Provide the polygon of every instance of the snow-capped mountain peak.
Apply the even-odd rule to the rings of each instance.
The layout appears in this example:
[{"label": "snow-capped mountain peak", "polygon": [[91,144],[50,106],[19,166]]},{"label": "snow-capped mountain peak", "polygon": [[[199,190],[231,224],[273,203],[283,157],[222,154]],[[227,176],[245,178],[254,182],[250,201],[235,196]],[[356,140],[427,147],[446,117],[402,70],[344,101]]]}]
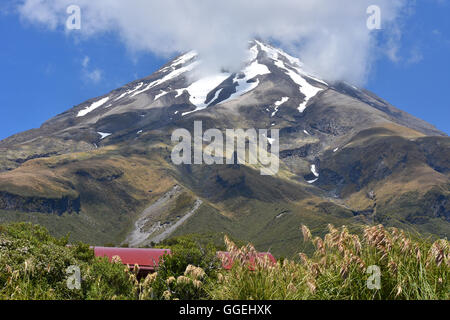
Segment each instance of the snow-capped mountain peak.
[{"label": "snow-capped mountain peak", "polygon": [[304,71],[303,64],[299,59],[292,56],[280,49],[276,48],[257,40],[250,41],[247,57],[243,57],[242,68],[236,72],[220,72],[198,76],[198,70],[202,63],[201,56],[195,51],[188,52],[178,57],[148,78],[135,82],[121,89],[114,91],[108,95],[97,99],[82,107],[77,113],[76,117],[82,118],[94,115],[102,109],[108,113],[121,112],[116,108],[125,109],[124,105],[128,106],[132,100],[143,100],[150,108],[158,104],[157,102],[169,97],[191,105],[190,110],[180,110],[181,116],[186,116],[209,107],[230,102],[252,92],[266,79],[271,75],[272,70],[276,70],[298,90],[299,95],[303,97],[297,108],[300,113],[304,112],[311,100],[329,85],[324,81],[319,79]]}]

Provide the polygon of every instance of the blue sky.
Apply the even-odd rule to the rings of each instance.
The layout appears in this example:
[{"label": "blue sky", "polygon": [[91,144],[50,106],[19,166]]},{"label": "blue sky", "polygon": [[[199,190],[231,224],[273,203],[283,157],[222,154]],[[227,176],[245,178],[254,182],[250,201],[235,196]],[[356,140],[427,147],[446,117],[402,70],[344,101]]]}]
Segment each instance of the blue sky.
[{"label": "blue sky", "polygon": [[[147,52],[133,53],[126,49],[122,42],[112,33],[99,35],[80,41],[62,32],[51,32],[47,29],[24,21],[14,14],[0,14],[0,37],[2,41],[0,52],[0,139],[25,130],[38,127],[46,120],[88,99],[101,95],[136,79],[147,76],[164,64],[169,57],[161,57]],[[414,8],[414,12],[403,20],[402,33],[396,62],[383,56],[375,62],[366,87],[399,108],[429,122],[448,134],[450,133],[450,103],[446,93],[450,87],[450,4],[444,0],[418,1]]]}]

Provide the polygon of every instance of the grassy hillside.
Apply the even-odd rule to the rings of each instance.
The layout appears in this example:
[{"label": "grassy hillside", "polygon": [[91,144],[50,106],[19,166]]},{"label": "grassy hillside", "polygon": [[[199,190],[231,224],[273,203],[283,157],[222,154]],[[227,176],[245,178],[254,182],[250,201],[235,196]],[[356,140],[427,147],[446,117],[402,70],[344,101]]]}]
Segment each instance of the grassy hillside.
[{"label": "grassy hillside", "polygon": [[[425,137],[415,131],[403,127],[387,125],[360,131],[335,152],[329,148],[318,158],[311,159],[293,146],[292,157],[282,158],[279,176],[261,176],[258,168],[241,165],[192,165],[174,166],[170,160],[170,132],[145,132],[133,144],[126,140],[92,150],[32,159],[26,161],[13,170],[0,172],[0,223],[19,221],[36,223],[44,226],[55,236],[70,234],[70,239],[98,245],[123,243],[134,229],[136,222],[148,207],[160,199],[176,185],[181,186],[191,198],[179,202],[162,214],[152,214],[148,221],[154,224],[174,223],[186,213],[187,205],[199,199],[204,202],[199,210],[175,231],[174,236],[203,232],[226,233],[240,239],[251,242],[260,250],[270,250],[279,256],[293,256],[299,244],[297,226],[303,224],[322,234],[327,224],[354,226],[365,224],[383,224],[438,237],[450,235],[450,206],[449,161],[450,139],[446,137]],[[317,163],[321,178],[314,184],[305,183],[304,174],[310,173],[310,163]],[[320,143],[317,137],[308,136],[300,142],[306,147]],[[290,161],[295,170],[291,172],[286,163]]]}]

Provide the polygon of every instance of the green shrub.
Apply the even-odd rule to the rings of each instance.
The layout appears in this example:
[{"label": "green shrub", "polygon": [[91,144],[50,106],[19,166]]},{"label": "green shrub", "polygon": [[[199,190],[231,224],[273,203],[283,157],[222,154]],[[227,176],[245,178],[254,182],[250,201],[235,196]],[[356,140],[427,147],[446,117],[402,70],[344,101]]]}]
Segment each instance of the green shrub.
[{"label": "green shrub", "polygon": [[[201,299],[206,298],[203,282],[200,286],[199,280],[208,281],[215,278],[216,273],[220,266],[220,262],[216,256],[217,249],[213,244],[202,243],[193,237],[185,236],[179,238],[170,240],[170,246],[161,246],[171,249],[173,255],[166,255],[158,270],[157,275],[152,284],[153,292],[153,297],[157,299],[166,299],[169,297],[172,299]],[[189,275],[189,266],[194,266],[202,270],[206,274],[202,279],[198,279]],[[184,278],[187,277],[190,281]]]},{"label": "green shrub", "polygon": [[[105,259],[95,258],[93,250],[88,245],[80,243],[71,247],[66,246],[67,242],[67,237],[60,239],[54,238],[42,227],[24,223],[18,223],[0,227],[0,299],[13,299],[22,300],[29,299],[38,300],[119,299],[136,299],[138,286],[135,275],[125,272],[124,265],[111,263]],[[80,290],[68,288],[67,282],[69,275],[65,272],[69,266],[76,266],[80,268],[82,278]]]},{"label": "green shrub", "polygon": [[4,226],[0,229],[0,299],[82,299],[82,293],[68,289],[66,284],[67,278],[65,271],[68,266],[82,264],[73,254],[74,248],[66,248],[67,238],[55,239],[43,228],[29,224],[20,223]]},{"label": "green shrub", "polygon": [[134,273],[130,272],[128,267],[123,265],[118,259],[117,263],[112,263],[106,258],[97,258],[85,271],[85,276],[83,277],[82,288],[85,299],[92,300],[130,300],[137,299],[138,295],[138,282]]}]

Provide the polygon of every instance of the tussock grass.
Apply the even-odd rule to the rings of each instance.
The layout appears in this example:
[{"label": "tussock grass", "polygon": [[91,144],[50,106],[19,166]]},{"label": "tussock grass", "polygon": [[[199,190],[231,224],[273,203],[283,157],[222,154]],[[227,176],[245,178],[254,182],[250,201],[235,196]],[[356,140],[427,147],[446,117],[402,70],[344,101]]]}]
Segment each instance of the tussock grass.
[{"label": "tussock grass", "polygon": [[[364,227],[362,238],[355,234],[351,234],[345,226],[339,229],[329,225],[329,231],[324,238],[314,237],[306,226],[301,227],[304,240],[313,244],[316,252],[309,256],[303,253],[298,254],[299,261],[289,260],[279,261],[275,266],[257,257],[255,248],[251,245],[239,248],[226,238],[228,249],[236,262],[230,272],[222,272],[218,282],[210,284],[208,295],[213,299],[352,299],[358,300],[385,299],[434,299],[449,299],[449,241],[439,240],[432,243],[422,239],[415,239],[396,228],[386,229],[381,225]],[[369,266],[379,266],[381,288],[375,289],[368,288],[368,281],[373,274],[367,273]],[[255,268],[249,268],[249,261],[256,261]]]}]

